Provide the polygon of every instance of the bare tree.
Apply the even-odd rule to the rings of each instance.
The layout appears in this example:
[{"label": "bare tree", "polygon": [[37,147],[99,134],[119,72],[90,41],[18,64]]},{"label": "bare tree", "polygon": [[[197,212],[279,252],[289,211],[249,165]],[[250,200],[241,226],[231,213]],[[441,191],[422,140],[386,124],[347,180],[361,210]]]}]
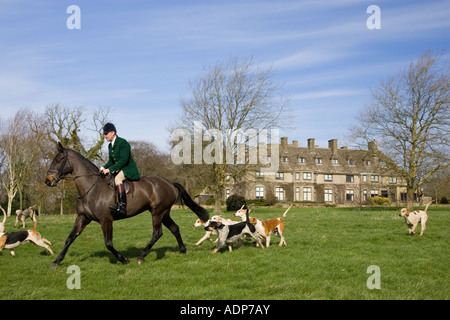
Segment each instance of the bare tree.
[{"label": "bare tree", "polygon": [[[54,143],[60,142],[65,146],[69,147],[80,153],[92,161],[101,159],[99,153],[104,141],[103,132],[102,130],[110,115],[111,109],[107,107],[100,107],[90,112],[91,118],[89,122],[86,116],[90,113],[86,111],[86,107],[75,107],[63,106],[59,104],[47,105],[44,115],[47,121],[46,132],[48,139]],[[87,131],[93,132],[93,136],[90,140],[82,134]]]},{"label": "bare tree", "polygon": [[[195,123],[201,123],[202,129],[206,131],[219,133],[209,137],[210,141],[216,141],[218,146],[223,146],[221,139],[226,140],[229,145],[234,145],[238,136],[231,134],[239,130],[246,131],[250,129],[260,130],[279,126],[285,118],[287,100],[281,93],[281,85],[275,79],[274,71],[270,68],[264,69],[254,65],[251,59],[244,59],[232,58],[226,63],[219,63],[212,67],[205,69],[203,73],[190,82],[191,93],[189,97],[181,99],[180,103],[182,111],[181,118],[175,128],[185,128],[194,134]],[[215,194],[215,212],[222,212],[221,205],[226,180],[242,173],[246,166],[242,166],[237,170],[238,166],[225,163],[222,151],[217,148],[213,156],[217,161],[207,164],[193,164],[204,166],[203,171],[209,182],[209,189]],[[194,149],[194,153],[199,151]]]},{"label": "bare tree", "polygon": [[35,165],[38,160],[39,152],[39,141],[43,135],[34,133],[31,126],[33,116],[31,112],[23,108],[17,112],[14,118],[7,120],[1,125],[0,138],[0,158],[2,159],[0,168],[1,172],[0,176],[2,184],[6,191],[8,196],[7,215],[11,215],[12,203],[17,193],[22,191],[27,180],[30,176]]},{"label": "bare tree", "polygon": [[[43,118],[44,117],[46,123],[43,127],[47,139],[55,145],[60,142],[65,146],[73,149],[92,161],[102,163],[101,154],[101,148],[104,142],[103,129],[104,124],[108,121],[111,109],[107,107],[100,107],[90,112],[84,107],[75,107],[65,106],[58,104],[47,105]],[[70,196],[71,189],[63,182],[58,186],[60,193],[60,214],[63,214],[64,208],[64,199]],[[93,136],[86,135],[87,132],[92,132]],[[92,116],[88,121],[88,115]]]},{"label": "bare tree", "polygon": [[450,126],[449,93],[450,84],[449,75],[450,64],[445,55],[426,52],[418,58],[417,62],[410,64],[408,68],[380,83],[380,86],[372,90],[372,100],[359,114],[357,118],[358,124],[353,130],[354,135],[367,141],[374,139],[379,140],[382,151],[390,157],[389,167],[402,177],[406,183],[407,195],[407,207],[412,208],[414,200],[414,194],[423,183],[438,170],[449,166],[449,142]]}]

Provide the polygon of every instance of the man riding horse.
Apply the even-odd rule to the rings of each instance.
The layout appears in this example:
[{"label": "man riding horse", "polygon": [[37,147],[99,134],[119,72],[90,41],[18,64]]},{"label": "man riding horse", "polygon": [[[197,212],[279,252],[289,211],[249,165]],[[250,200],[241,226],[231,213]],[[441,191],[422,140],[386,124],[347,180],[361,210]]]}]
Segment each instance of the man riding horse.
[{"label": "man riding horse", "polygon": [[131,180],[139,180],[140,178],[139,172],[135,162],[132,157],[130,144],[124,139],[118,136],[117,135],[117,131],[113,123],[106,123],[103,129],[103,131],[105,138],[109,143],[108,147],[109,155],[109,161],[100,169],[105,176],[109,173],[115,176],[114,180],[118,196],[118,203],[114,206],[110,206],[110,209],[114,212],[116,212],[120,215],[126,216],[126,191],[123,183],[126,179]]}]

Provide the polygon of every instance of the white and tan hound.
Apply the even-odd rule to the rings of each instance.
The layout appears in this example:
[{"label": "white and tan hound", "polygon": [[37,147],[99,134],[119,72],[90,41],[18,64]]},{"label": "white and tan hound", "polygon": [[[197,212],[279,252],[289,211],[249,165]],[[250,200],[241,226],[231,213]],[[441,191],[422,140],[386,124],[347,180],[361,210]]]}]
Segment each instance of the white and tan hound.
[{"label": "white and tan hound", "polygon": [[37,222],[34,216],[34,225],[33,229],[29,230],[20,231],[7,233],[3,233],[4,229],[4,224],[6,220],[6,214],[4,209],[0,205],[0,208],[3,212],[5,217],[1,225],[0,230],[3,229],[0,235],[0,252],[3,248],[10,249],[11,255],[15,256],[14,248],[22,244],[27,242],[31,242],[46,249],[53,255],[54,253],[51,249],[47,244],[52,245],[52,243],[46,239],[41,237],[40,233],[36,231]]},{"label": "white and tan hound", "polygon": [[409,230],[409,234],[411,235],[415,235],[415,230],[419,222],[420,224],[421,222],[421,230],[420,235],[421,237],[426,229],[426,222],[428,219],[427,211],[428,207],[432,202],[429,202],[426,206],[425,210],[418,210],[411,212],[406,208],[401,209],[399,216],[404,217]]},{"label": "white and tan hound", "polygon": [[[284,222],[282,219],[286,216],[287,212],[291,209],[293,205],[291,205],[279,218],[275,218],[266,220],[260,220],[250,216],[250,223],[254,224],[259,235],[266,240],[266,247],[269,247],[271,238],[271,234],[273,233],[281,239],[279,244],[280,248],[283,244],[287,246],[283,233],[284,231]],[[241,217],[243,221],[246,219],[245,210],[241,209],[236,212],[235,216]]]}]

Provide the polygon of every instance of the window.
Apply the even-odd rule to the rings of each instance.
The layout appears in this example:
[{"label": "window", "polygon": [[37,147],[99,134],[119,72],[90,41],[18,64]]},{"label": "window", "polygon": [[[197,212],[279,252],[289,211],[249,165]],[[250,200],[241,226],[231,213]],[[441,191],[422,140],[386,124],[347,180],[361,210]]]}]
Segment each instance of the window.
[{"label": "window", "polygon": [[379,194],[378,190],[371,190],[371,197],[379,196],[377,195]]},{"label": "window", "polygon": [[333,200],[333,198],[332,189],[325,189],[324,192],[324,201],[327,202],[332,202]]},{"label": "window", "polygon": [[310,187],[304,187],[303,190],[303,200],[306,201],[311,201],[312,199],[312,188]]},{"label": "window", "polygon": [[331,162],[333,166],[335,166],[339,165],[339,163],[338,159],[331,159]]},{"label": "window", "polygon": [[362,175],[362,182],[367,182],[367,175]]},{"label": "window", "polygon": [[389,177],[389,183],[396,184],[397,182],[397,178],[395,177]]},{"label": "window", "polygon": [[311,180],[312,178],[312,176],[311,172],[304,172],[303,175],[303,180]]},{"label": "window", "polygon": [[363,192],[363,201],[367,201],[367,196],[368,192],[367,194],[367,189],[364,189]]},{"label": "window", "polygon": [[256,199],[264,199],[264,187],[262,186],[257,186],[256,189]]},{"label": "window", "polygon": [[333,181],[333,175],[331,174],[325,174],[324,176],[324,180],[327,181]]},{"label": "window", "polygon": [[300,173],[299,172],[295,172],[295,180],[300,180]]},{"label": "window", "polygon": [[277,172],[275,175],[276,180],[284,180],[284,173],[280,172]]},{"label": "window", "polygon": [[281,157],[281,162],[286,163],[288,162],[288,157],[284,156]]},{"label": "window", "polygon": [[346,201],[354,201],[354,190],[350,189],[347,189],[346,192]]},{"label": "window", "polygon": [[256,172],[256,178],[259,179],[263,178],[264,177],[264,173],[262,172]]},{"label": "window", "polygon": [[305,158],[303,157],[298,157],[297,159],[298,163],[303,163],[301,164],[305,163]]},{"label": "window", "polygon": [[354,176],[352,175],[346,175],[346,182],[350,183],[354,182]]},{"label": "window", "polygon": [[315,158],[315,163],[318,164],[322,164],[322,158]]},{"label": "window", "polygon": [[300,187],[296,187],[295,190],[295,198],[296,200],[294,201],[300,201]]},{"label": "window", "polygon": [[226,199],[228,199],[230,195],[230,189],[226,189]]},{"label": "window", "polygon": [[379,176],[377,175],[371,175],[371,179],[370,177],[371,182],[379,182]]},{"label": "window", "polygon": [[349,166],[350,164],[351,166],[355,165],[355,160],[353,159],[348,159],[347,161]]},{"label": "window", "polygon": [[365,160],[365,165],[367,166],[371,166],[371,161],[369,160]]},{"label": "window", "polygon": [[284,200],[284,189],[281,187],[276,187],[275,190],[275,196],[276,196],[278,200]]},{"label": "window", "polygon": [[381,190],[381,197],[389,198],[388,197],[388,190]]}]

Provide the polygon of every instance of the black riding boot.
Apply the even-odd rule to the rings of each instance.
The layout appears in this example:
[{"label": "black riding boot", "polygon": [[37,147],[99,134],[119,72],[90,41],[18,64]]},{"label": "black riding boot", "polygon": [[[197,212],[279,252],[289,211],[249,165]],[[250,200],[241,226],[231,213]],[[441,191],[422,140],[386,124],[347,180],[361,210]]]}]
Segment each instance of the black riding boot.
[{"label": "black riding boot", "polygon": [[116,186],[116,189],[118,193],[118,201],[116,205],[114,206],[110,206],[110,209],[122,215],[126,216],[126,200],[127,202],[125,186],[122,184],[120,184]]}]

